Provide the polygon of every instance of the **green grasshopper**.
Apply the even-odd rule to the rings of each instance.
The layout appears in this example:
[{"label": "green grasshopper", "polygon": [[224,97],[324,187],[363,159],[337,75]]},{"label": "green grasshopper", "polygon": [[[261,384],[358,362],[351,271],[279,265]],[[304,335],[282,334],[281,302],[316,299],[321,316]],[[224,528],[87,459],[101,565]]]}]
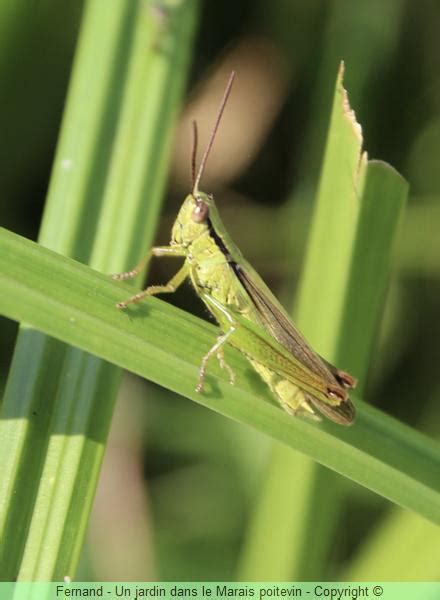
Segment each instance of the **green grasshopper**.
[{"label": "green grasshopper", "polygon": [[184,257],[184,264],[166,285],[153,285],[116,305],[120,310],[151,295],[173,292],[189,277],[196,292],[220,326],[221,332],[213,346],[202,359],[196,392],[203,391],[208,362],[215,355],[223,369],[228,372],[230,383],[234,383],[235,375],[225,361],[223,347],[228,342],[242,353],[267,384],[278,401],[288,413],[320,420],[315,408],[337,424],[349,425],[354,421],[355,411],[346,390],[355,387],[356,381],[352,376],[336,368],[318,356],[292,322],[286,312],[256,272],[246,261],[227,233],[219,215],[212,195],[200,191],[199,186],[230,92],[235,75],[234,71],[228,81],[211,135],[196,175],[197,127],[193,121],[194,142],[191,162],[193,189],[183,202],[172,230],[169,246],[153,247],[143,261],[130,271],[113,275],[113,279],[128,279],[137,276],[152,256]]}]

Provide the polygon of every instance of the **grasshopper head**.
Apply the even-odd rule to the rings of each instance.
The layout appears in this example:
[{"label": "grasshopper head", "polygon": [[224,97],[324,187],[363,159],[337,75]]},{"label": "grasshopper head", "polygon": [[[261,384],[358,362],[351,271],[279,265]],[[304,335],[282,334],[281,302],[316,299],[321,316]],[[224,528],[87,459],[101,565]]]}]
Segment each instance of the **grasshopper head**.
[{"label": "grasshopper head", "polygon": [[196,172],[197,138],[198,138],[196,121],[193,121],[193,148],[191,158],[191,168],[193,189],[191,194],[187,196],[180,210],[172,231],[172,239],[174,243],[185,246],[191,245],[193,241],[200,236],[209,232],[210,226],[210,212],[215,212],[215,207],[213,197],[203,192],[199,191],[199,186],[219,125],[232,85],[235,75],[233,71],[229,78],[211,134],[197,173]]},{"label": "grasshopper head", "polygon": [[185,199],[179,212],[172,232],[172,238],[174,242],[180,245],[188,246],[197,238],[208,231],[209,227],[209,220],[210,210],[213,204],[213,197],[203,192],[198,191],[188,195]]}]

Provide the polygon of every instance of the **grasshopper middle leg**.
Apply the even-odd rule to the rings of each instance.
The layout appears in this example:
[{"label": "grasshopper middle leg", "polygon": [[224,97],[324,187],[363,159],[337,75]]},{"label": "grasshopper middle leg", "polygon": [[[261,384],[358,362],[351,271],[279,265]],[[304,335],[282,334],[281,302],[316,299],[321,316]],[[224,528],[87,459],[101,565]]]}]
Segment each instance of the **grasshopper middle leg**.
[{"label": "grasshopper middle leg", "polygon": [[235,375],[233,371],[226,362],[224,358],[223,346],[231,335],[235,332],[236,326],[232,326],[226,333],[219,335],[216,342],[206,355],[203,357],[199,371],[199,380],[195,390],[199,393],[203,391],[207,365],[212,356],[216,355],[222,369],[225,369],[229,375],[229,382],[234,385],[235,379]]}]

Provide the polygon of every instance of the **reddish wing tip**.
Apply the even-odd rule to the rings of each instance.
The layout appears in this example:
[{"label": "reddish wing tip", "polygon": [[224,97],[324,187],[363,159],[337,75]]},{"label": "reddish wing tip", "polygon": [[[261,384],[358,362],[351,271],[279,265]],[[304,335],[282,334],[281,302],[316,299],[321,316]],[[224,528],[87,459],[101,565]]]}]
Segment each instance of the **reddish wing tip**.
[{"label": "reddish wing tip", "polygon": [[357,379],[350,375],[349,373],[342,371],[338,369],[339,370],[336,370],[335,376],[338,381],[344,388],[351,389],[355,388],[357,384]]},{"label": "reddish wing tip", "polygon": [[348,396],[344,389],[337,385],[328,385],[327,388],[327,394],[332,397],[338,398],[341,402],[343,402],[347,400]]}]

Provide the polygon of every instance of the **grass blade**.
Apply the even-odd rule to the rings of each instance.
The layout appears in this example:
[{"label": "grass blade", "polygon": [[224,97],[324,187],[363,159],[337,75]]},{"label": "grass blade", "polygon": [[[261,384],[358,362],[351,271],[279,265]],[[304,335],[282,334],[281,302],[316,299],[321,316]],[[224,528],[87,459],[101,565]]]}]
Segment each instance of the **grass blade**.
[{"label": "grass blade", "polygon": [[127,285],[117,283],[81,264],[56,254],[5,230],[0,230],[0,269],[3,294],[0,300],[0,313],[16,320],[23,320],[51,335],[152,380],[227,416],[248,424],[373,490],[400,505],[411,509],[436,523],[440,523],[439,445],[420,433],[376,409],[357,400],[358,420],[352,428],[342,428],[328,422],[316,425],[290,417],[278,407],[261,399],[270,399],[265,387],[249,375],[249,368],[244,358],[233,350],[229,349],[229,362],[237,374],[238,383],[231,387],[219,368],[213,368],[207,384],[212,388],[200,396],[194,390],[200,359],[209,348],[216,331],[214,327],[153,297],[128,315],[118,313],[114,305],[129,289]]},{"label": "grass blade", "polygon": [[[92,0],[87,5],[62,133],[57,153],[40,240],[43,244],[91,263],[97,269],[121,268],[143,251],[142,246],[151,243],[166,175],[169,141],[184,85],[192,32],[194,28],[197,2],[183,2],[171,17],[167,27],[141,2],[115,1],[110,7]],[[2,466],[8,492],[0,508],[0,526],[5,540],[1,568],[4,579],[59,579],[75,572],[96,484],[115,397],[121,374],[119,369],[76,348],[68,348],[38,332],[22,326],[13,362],[2,412]],[[110,252],[115,235],[105,214],[137,214],[136,223],[147,223],[140,234],[131,238],[129,228],[119,219],[119,244]],[[140,169],[141,160],[155,156],[151,169]],[[127,187],[117,186],[118,197],[113,187],[115,174]],[[146,99],[150,102],[148,116],[138,121],[147,104]],[[160,123],[160,128],[151,135],[150,123]],[[22,377],[24,368],[35,374],[34,378]],[[145,188],[150,191],[149,202],[145,202]],[[134,152],[136,160],[129,162],[130,151]],[[129,188],[129,201],[122,202]],[[18,537],[15,524],[22,524]],[[99,240],[93,239],[98,226]]]}]

